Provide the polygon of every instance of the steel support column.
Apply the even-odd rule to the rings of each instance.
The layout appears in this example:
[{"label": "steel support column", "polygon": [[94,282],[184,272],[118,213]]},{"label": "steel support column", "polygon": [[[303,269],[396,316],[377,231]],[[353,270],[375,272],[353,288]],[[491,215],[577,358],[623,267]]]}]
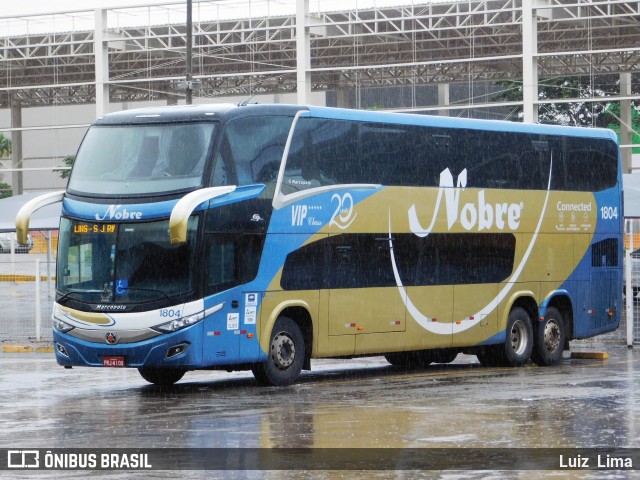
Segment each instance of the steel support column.
[{"label": "steel support column", "polygon": [[[620,100],[620,141],[621,145],[628,145],[632,144],[632,130],[631,99]],[[631,97],[631,73],[620,73],[620,97]],[[632,173],[632,147],[621,148],[623,168],[623,173]]]},{"label": "steel support column", "polygon": [[537,21],[531,1],[523,1],[522,10],[522,26],[523,80],[523,104],[524,122],[531,123],[537,122],[538,118],[538,87],[537,54]]},{"label": "steel support column", "polygon": [[[450,104],[450,84],[438,84],[438,105],[448,107]],[[440,116],[448,116],[450,112],[448,109],[443,109],[438,112]]]},{"label": "steel support column", "polygon": [[108,46],[106,41],[107,29],[107,9],[95,9],[95,25],[94,44],[96,96],[96,117],[104,116],[109,110],[109,90],[108,79],[109,75],[108,54]]},{"label": "steel support column", "polygon": [[306,24],[309,17],[309,0],[296,0],[296,44],[297,62],[296,66],[297,72],[297,104],[302,105],[309,104],[311,97],[310,51],[310,31]]}]

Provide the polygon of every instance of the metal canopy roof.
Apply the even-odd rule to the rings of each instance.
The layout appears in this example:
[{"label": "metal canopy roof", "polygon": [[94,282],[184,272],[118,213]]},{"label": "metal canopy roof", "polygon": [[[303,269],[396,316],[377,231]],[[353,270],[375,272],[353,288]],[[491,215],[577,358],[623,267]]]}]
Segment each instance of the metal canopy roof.
[{"label": "metal canopy roof", "polygon": [[[338,11],[311,11],[305,22],[310,34],[310,66],[312,89],[316,91],[391,86],[464,83],[501,80],[523,81],[523,0],[441,1]],[[194,78],[201,83],[201,90],[194,96],[209,97],[296,92],[296,13],[252,16],[235,1],[194,1]],[[0,108],[7,108],[11,101],[22,106],[94,103],[96,99],[96,73],[94,43],[96,16],[93,11],[81,11],[34,18],[0,18],[0,30],[7,32],[46,30],[51,24],[51,33],[9,33],[0,38]],[[640,1],[540,0],[534,3],[538,35],[533,50],[540,81],[557,76],[637,73],[640,69]],[[107,10],[108,79],[110,102],[178,99],[183,97],[175,83],[184,78],[185,50],[185,5],[181,4]],[[219,12],[232,4],[243,18],[222,18]],[[610,95],[619,95],[615,81],[608,86]],[[67,31],[53,31],[56,25],[71,25]],[[274,7],[283,2],[259,2],[252,2]],[[470,99],[470,103],[483,103],[488,99]]]}]

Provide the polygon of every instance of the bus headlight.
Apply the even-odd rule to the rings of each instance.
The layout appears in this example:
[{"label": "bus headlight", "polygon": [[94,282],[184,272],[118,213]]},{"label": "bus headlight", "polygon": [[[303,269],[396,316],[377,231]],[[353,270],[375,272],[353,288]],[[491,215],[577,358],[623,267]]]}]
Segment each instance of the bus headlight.
[{"label": "bus headlight", "polygon": [[193,325],[201,321],[204,317],[204,312],[200,312],[195,314],[171,320],[165,323],[151,327],[153,329],[160,332],[165,333],[171,333]]},{"label": "bus headlight", "polygon": [[59,332],[64,333],[68,332],[73,329],[75,328],[75,327],[63,321],[55,316],[52,317],[52,322],[53,328]]},{"label": "bus headlight", "polygon": [[54,305],[52,317],[52,325],[55,330],[62,333],[66,333],[75,328],[76,327],[65,321],[66,319],[63,312],[59,309],[57,305]]}]

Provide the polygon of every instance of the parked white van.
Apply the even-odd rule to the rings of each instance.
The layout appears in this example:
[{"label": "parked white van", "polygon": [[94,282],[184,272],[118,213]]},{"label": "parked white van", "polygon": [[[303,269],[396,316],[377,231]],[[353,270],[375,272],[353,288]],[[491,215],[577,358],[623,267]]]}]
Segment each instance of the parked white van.
[{"label": "parked white van", "polygon": [[0,253],[10,253],[11,251],[12,240],[14,247],[16,253],[28,253],[33,247],[34,243],[32,238],[29,234],[27,237],[27,244],[23,245],[18,243],[17,237],[15,232],[9,232],[5,233],[0,233]]}]

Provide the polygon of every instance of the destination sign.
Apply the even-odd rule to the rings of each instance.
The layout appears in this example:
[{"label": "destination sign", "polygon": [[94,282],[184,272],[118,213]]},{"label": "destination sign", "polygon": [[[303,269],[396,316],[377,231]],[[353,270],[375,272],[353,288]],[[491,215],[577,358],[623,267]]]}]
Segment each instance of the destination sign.
[{"label": "destination sign", "polygon": [[104,234],[115,233],[116,229],[116,224],[104,224],[82,223],[78,223],[73,225],[73,233],[80,234]]}]

